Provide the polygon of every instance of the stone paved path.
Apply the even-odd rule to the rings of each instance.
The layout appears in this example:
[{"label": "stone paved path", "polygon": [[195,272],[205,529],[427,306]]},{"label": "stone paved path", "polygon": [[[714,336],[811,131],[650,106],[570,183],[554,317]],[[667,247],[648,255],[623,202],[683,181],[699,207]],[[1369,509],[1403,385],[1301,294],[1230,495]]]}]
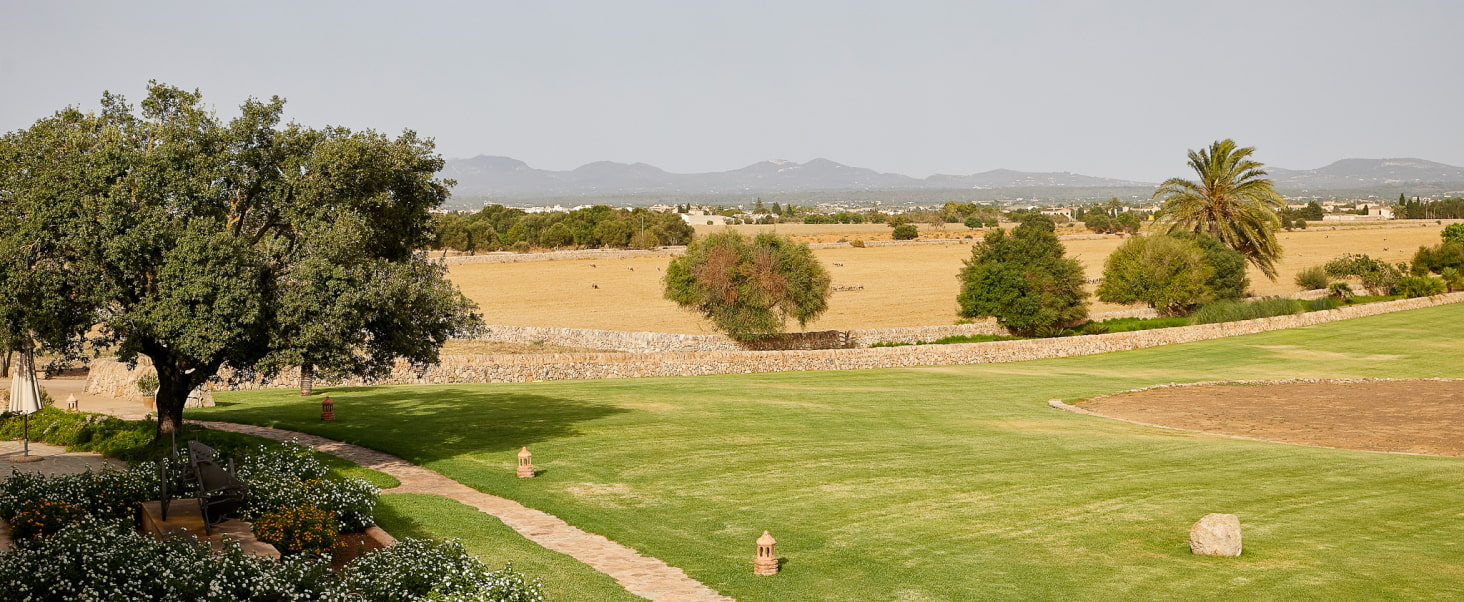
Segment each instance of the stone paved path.
[{"label": "stone paved path", "polygon": [[631,549],[599,535],[587,533],[552,515],[526,507],[514,501],[480,492],[430,470],[385,453],[304,433],[242,424],[202,421],[189,421],[209,428],[258,436],[279,441],[297,440],[318,450],[350,460],[363,466],[389,474],[401,481],[401,486],[383,492],[392,493],[419,493],[441,495],[469,505],[498,518],[525,537],[549,549],[569,555],[610,576],[631,593],[656,601],[693,602],[736,602],[687,576],[681,569],[670,566],[658,559],[644,556]]}]

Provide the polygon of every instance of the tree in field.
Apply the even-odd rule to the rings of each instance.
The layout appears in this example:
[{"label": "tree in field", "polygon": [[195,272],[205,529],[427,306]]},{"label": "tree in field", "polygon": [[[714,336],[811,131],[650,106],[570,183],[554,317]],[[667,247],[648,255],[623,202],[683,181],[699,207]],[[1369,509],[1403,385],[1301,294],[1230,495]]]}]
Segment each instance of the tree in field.
[{"label": "tree in field", "polygon": [[806,244],[799,244],[772,233],[764,233],[751,240],[735,232],[725,231],[692,242],[683,256],[672,260],[663,279],[666,298],[711,320],[714,325],[735,340],[748,341],[783,333],[788,319],[794,319],[803,327],[825,311],[830,293],[830,277]]},{"label": "tree in field", "polygon": [[1187,315],[1194,307],[1214,299],[1208,283],[1214,272],[1199,244],[1191,239],[1183,239],[1165,235],[1150,235],[1130,239],[1116,249],[1106,260],[1103,281],[1096,291],[1098,299],[1106,302],[1125,304],[1143,302],[1163,316]]},{"label": "tree in field", "polygon": [[1210,290],[1212,300],[1230,300],[1241,299],[1248,296],[1250,282],[1247,274],[1245,258],[1238,252],[1228,247],[1224,243],[1213,237],[1206,234],[1197,234],[1189,232],[1175,232],[1167,235],[1175,238],[1194,241],[1205,255],[1205,261],[1213,273],[1206,283]]},{"label": "tree in field", "polygon": [[[100,114],[67,109],[7,136],[6,145],[15,158],[0,213],[0,278],[11,279],[27,260],[57,268],[70,300],[83,311],[58,311],[52,306],[18,304],[39,343],[50,351],[74,348],[94,325],[101,345],[112,347],[122,362],[148,356],[160,381],[157,400],[159,438],[179,429],[188,393],[227,367],[239,374],[272,373],[287,365],[317,366],[327,374],[379,375],[400,358],[419,365],[437,361],[438,348],[449,336],[478,322],[469,303],[446,279],[444,270],[415,252],[430,240],[432,210],[448,197],[447,183],[434,178],[443,163],[430,142],[407,132],[394,139],[369,131],[280,125],[283,100],[245,101],[238,117],[224,123],[205,107],[200,94],[153,83],[138,115],[121,97],[104,94]],[[45,245],[32,245],[30,228],[59,233]],[[8,336],[18,335],[18,321],[1,324]]]},{"label": "tree in field", "polygon": [[999,323],[1017,333],[1032,334],[1043,327],[1065,327],[1082,321],[1087,316],[1086,297],[1082,267],[1076,259],[1064,257],[1065,250],[1054,232],[1055,226],[1051,219],[1039,214],[1026,214],[1018,227],[1009,234],[1003,230],[995,230],[973,248],[972,257],[964,262],[965,266],[958,276],[963,285],[957,299],[960,315],[968,318],[995,317]]},{"label": "tree in field", "polygon": [[1277,274],[1275,263],[1283,253],[1274,234],[1281,224],[1277,212],[1285,207],[1284,201],[1274,189],[1262,164],[1249,159],[1254,147],[1238,148],[1231,139],[1213,142],[1209,149],[1189,152],[1189,164],[1198,176],[1197,182],[1174,177],[1162,183],[1152,197],[1163,202],[1159,217],[1171,232],[1184,230],[1213,236],[1240,253],[1266,276],[1274,280]]},{"label": "tree in field", "polygon": [[892,240],[912,240],[918,238],[918,228],[915,224],[903,223],[893,227],[891,234]]},{"label": "tree in field", "polygon": [[1464,244],[1464,223],[1454,223],[1444,227],[1441,233],[1442,241],[1446,243],[1452,242],[1460,244]]},{"label": "tree in field", "polygon": [[1390,295],[1405,272],[1397,266],[1364,254],[1355,254],[1347,253],[1324,264],[1323,268],[1327,276],[1334,278],[1356,277],[1371,295]]}]

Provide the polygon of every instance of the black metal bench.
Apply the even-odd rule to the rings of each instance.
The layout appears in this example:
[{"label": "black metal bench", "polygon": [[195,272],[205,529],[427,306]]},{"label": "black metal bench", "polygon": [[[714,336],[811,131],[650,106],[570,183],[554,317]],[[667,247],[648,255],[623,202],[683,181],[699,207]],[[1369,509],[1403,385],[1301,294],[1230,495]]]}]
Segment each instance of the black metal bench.
[{"label": "black metal bench", "polygon": [[247,501],[248,487],[236,477],[232,459],[223,465],[218,462],[216,450],[195,440],[188,442],[187,462],[176,456],[163,462],[160,467],[161,485],[161,519],[167,521],[167,513],[171,498],[169,483],[169,470],[182,473],[184,479],[197,484],[199,490],[198,500],[206,534],[211,534],[211,526],[221,522],[230,514],[242,506]]}]

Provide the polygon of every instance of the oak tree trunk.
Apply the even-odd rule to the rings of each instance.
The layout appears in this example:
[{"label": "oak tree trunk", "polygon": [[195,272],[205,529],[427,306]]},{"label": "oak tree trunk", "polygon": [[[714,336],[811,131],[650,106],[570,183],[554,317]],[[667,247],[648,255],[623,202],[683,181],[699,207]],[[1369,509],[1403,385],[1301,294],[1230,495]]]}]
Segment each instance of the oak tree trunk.
[{"label": "oak tree trunk", "polygon": [[313,391],[314,373],[313,364],[305,363],[300,366],[300,376],[299,381],[300,391],[300,395],[305,396],[312,395]]}]

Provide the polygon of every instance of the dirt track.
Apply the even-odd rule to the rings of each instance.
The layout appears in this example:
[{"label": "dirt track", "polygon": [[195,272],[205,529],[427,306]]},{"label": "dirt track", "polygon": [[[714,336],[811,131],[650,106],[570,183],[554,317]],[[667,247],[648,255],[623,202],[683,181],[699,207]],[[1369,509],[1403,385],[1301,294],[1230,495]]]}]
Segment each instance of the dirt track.
[{"label": "dirt track", "polygon": [[1289,443],[1361,450],[1399,452],[1464,457],[1464,381],[1374,381],[1350,383],[1298,383],[1251,385],[1210,385],[1156,389],[1094,399],[1077,405],[1096,414],[1169,427]]}]

